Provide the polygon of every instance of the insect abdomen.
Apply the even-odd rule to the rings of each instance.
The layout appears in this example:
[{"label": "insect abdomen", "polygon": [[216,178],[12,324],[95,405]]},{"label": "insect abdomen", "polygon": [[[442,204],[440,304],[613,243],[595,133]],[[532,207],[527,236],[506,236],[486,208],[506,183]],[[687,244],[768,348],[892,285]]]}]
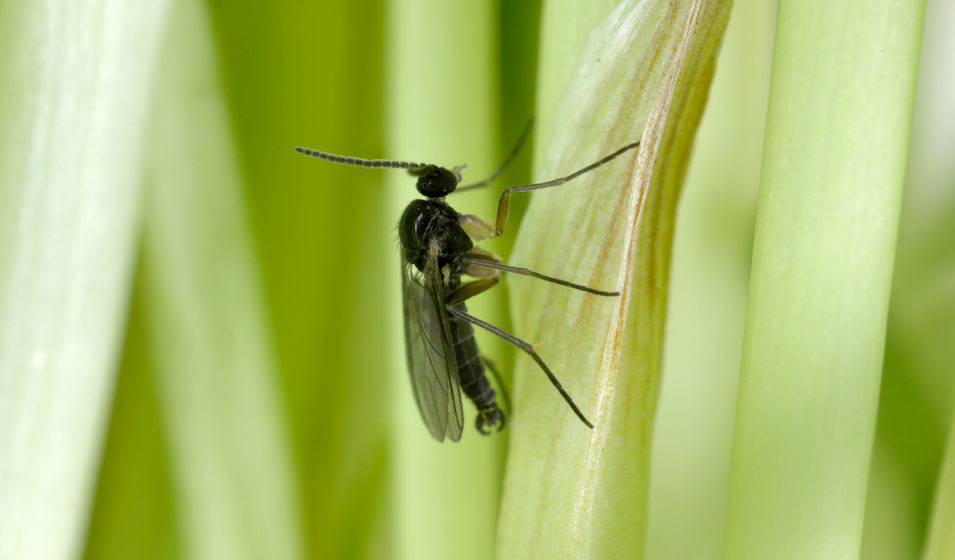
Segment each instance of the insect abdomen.
[{"label": "insect abdomen", "polygon": [[[481,360],[472,325],[468,322],[456,316],[451,315],[448,319],[448,325],[450,340],[455,356],[462,391],[474,403],[478,410],[478,416],[476,420],[477,430],[483,434],[489,433],[487,427],[498,426],[502,429],[504,422],[504,414],[497,406],[495,398],[495,392],[486,378],[483,364]],[[467,312],[466,306],[462,302],[454,307],[463,312]]]},{"label": "insect abdomen", "polygon": [[[462,390],[475,404],[479,409],[493,403],[495,394],[485,376],[484,368],[481,362],[478,349],[471,324],[466,321],[455,316],[449,316],[450,341],[455,355]],[[456,308],[466,312],[465,304],[457,304]]]}]

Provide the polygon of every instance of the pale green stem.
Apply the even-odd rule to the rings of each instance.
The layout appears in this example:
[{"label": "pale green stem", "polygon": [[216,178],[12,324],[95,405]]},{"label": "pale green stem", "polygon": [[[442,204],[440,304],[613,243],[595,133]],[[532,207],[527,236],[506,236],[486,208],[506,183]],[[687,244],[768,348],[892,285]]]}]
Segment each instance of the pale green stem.
[{"label": "pale green stem", "polygon": [[858,556],[883,353],[886,317],[921,33],[923,2],[908,0],[840,3],[784,0],[779,6],[774,61],[739,392],[724,549],[726,558],[853,558]]},{"label": "pale green stem", "polygon": [[153,79],[158,39],[164,27],[166,1],[131,2],[108,0],[80,2],[10,0],[0,6],[0,198],[0,558],[63,559],[80,555],[109,408],[131,277],[133,250],[138,234],[139,174],[148,97]]},{"label": "pale green stem", "polygon": [[591,431],[576,418],[533,362],[519,358],[515,385],[514,420],[500,524],[499,554],[506,558],[642,558],[644,545],[650,438],[659,372],[673,216],[693,134],[704,105],[716,51],[729,10],[728,2],[625,2],[610,11],[582,2],[576,10],[565,3],[547,4],[543,18],[541,74],[538,87],[542,130],[548,131],[539,154],[537,180],[549,179],[568,173],[640,138],[641,147],[561,188],[535,193],[520,230],[513,261],[541,272],[604,289],[617,288],[623,293],[617,298],[601,298],[523,279],[512,279],[515,331],[533,343],[596,427]]},{"label": "pale green stem", "polygon": [[[387,5],[387,152],[381,156],[431,162],[447,167],[470,164],[464,171],[466,179],[482,178],[496,167],[494,144],[496,120],[495,11],[491,2],[448,2],[441,0],[393,0]],[[398,254],[394,251],[386,269],[391,276],[380,280],[390,297],[384,314],[393,334],[389,342],[393,367],[380,373],[392,386],[394,416],[392,442],[395,535],[397,542],[396,558],[414,559],[463,558],[485,559],[492,557],[500,483],[499,450],[503,442],[500,435],[483,438],[474,428],[474,408],[465,404],[464,433],[460,442],[438,444],[429,434],[417,411],[406,368],[402,330]],[[413,178],[401,170],[387,173],[390,210],[395,224],[407,203],[417,195]],[[492,187],[476,196],[451,197],[447,201],[460,211],[488,216],[497,191]],[[485,294],[468,303],[470,312],[495,323],[486,303],[493,294]],[[485,338],[479,338],[483,351],[492,355]],[[473,201],[486,201],[476,208]]]},{"label": "pale green stem", "polygon": [[293,476],[289,436],[280,406],[274,361],[241,188],[241,184],[205,5],[184,0],[172,11],[156,98],[153,148],[148,159],[143,270],[145,318],[171,457],[185,553],[194,558],[300,558],[303,554],[301,523]]},{"label": "pale green stem", "polygon": [[[758,189],[775,20],[775,3],[762,0],[735,0],[727,27],[705,112],[698,131],[676,220],[661,387],[652,445],[647,558],[660,559],[717,558],[721,556],[729,470],[746,300],[746,286],[752,242],[752,221]],[[732,131],[732,141],[727,141],[727,131]]]}]

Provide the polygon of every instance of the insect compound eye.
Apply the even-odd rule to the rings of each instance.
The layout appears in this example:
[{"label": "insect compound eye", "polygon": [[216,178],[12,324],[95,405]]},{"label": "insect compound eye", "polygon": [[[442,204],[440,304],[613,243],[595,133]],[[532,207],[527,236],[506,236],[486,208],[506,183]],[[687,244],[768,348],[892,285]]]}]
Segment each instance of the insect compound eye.
[{"label": "insect compound eye", "polygon": [[424,196],[431,198],[436,198],[443,197],[454,191],[458,183],[458,179],[453,172],[445,168],[434,166],[429,166],[425,173],[420,176],[417,181],[417,190]]}]

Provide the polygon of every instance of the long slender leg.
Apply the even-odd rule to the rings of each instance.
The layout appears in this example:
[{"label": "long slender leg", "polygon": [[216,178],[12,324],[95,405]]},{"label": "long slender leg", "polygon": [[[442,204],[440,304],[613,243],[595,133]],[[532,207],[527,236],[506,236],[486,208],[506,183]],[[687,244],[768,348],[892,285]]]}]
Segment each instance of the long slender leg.
[{"label": "long slender leg", "polygon": [[511,162],[519,151],[523,144],[530,130],[534,120],[532,118],[525,126],[516,144],[510,153],[496,171],[490,176],[482,181],[457,188],[454,192],[457,193],[482,187],[491,184],[504,170]]},{"label": "long slender leg", "polygon": [[496,237],[502,234],[507,222],[510,194],[517,192],[525,192],[558,186],[562,185],[575,178],[587,172],[597,168],[610,161],[625,152],[638,146],[640,142],[636,141],[621,148],[600,160],[580,169],[569,175],[560,178],[545,182],[507,188],[502,192],[499,202],[497,214],[495,231],[488,237]]},{"label": "long slender leg", "polygon": [[474,267],[483,267],[495,269],[532,277],[596,295],[605,296],[619,296],[621,293],[616,291],[612,292],[599,290],[560,279],[544,275],[528,269],[510,266],[497,262],[478,258],[464,257],[460,257],[459,261],[470,265],[469,272]]},{"label": "long slender leg", "polygon": [[510,410],[510,398],[499,372],[494,362],[485,356],[481,355],[480,358],[485,367],[490,371],[495,379],[497,385],[501,392],[501,396],[506,409]]},{"label": "long slender leg", "polygon": [[536,352],[530,344],[500,329],[450,305],[446,305],[447,311],[452,314],[492,333],[515,345],[529,355],[545,373],[551,382],[581,421],[588,427],[592,429],[593,425],[583,414],[546,364]]}]

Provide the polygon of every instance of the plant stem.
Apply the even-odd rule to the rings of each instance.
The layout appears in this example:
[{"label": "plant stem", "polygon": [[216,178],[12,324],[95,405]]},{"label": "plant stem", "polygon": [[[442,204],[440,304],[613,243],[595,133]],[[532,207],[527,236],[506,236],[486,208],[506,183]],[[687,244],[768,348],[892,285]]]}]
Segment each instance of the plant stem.
[{"label": "plant stem", "polygon": [[623,292],[619,298],[600,298],[554,286],[541,286],[528,279],[512,280],[515,332],[533,343],[596,427],[592,431],[581,425],[533,362],[519,358],[515,385],[514,420],[501,517],[499,553],[504,558],[640,558],[644,549],[650,437],[659,372],[673,216],[693,135],[706,98],[715,54],[730,7],[726,2],[623,2],[599,13],[591,3],[546,5],[543,21],[539,111],[544,140],[539,145],[536,179],[547,180],[574,171],[639,138],[641,147],[560,188],[535,193],[515,244],[514,264],[603,290],[616,288]]},{"label": "plant stem", "polygon": [[139,172],[149,94],[168,2],[157,0],[133,4],[114,0],[83,2],[40,2],[11,0],[0,4],[0,194],[0,490],[0,558],[61,559],[81,554],[98,461],[109,411],[131,279],[134,250],[139,231]]},{"label": "plant stem", "polygon": [[858,556],[883,353],[887,308],[921,34],[923,2],[907,0],[842,3],[783,0],[779,8],[773,70],[739,392],[724,549],[727,558],[845,558]]},{"label": "plant stem", "polygon": [[274,359],[242,190],[235,151],[218,73],[207,7],[202,3],[182,2],[170,13],[170,31],[163,54],[153,129],[155,142],[148,161],[142,278],[144,314],[165,433],[169,444],[185,555],[198,558],[302,558],[304,550],[288,426],[282,413]]}]

